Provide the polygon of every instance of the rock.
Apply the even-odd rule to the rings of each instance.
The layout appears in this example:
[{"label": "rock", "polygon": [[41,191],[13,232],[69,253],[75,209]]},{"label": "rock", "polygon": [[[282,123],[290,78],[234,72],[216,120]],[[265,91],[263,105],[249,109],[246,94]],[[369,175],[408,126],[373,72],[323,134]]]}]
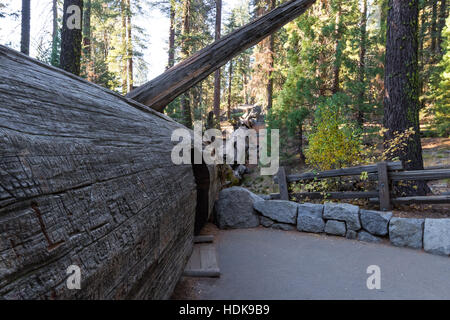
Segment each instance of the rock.
[{"label": "rock", "polygon": [[423,231],[424,219],[417,219],[401,218],[393,217],[389,224],[389,235],[390,241],[393,245],[403,247],[408,247],[417,249],[421,249],[423,245]]},{"label": "rock", "polygon": [[272,219],[278,222],[292,224],[297,224],[297,209],[298,205],[294,202],[279,200],[262,200],[254,203],[254,209],[262,214],[262,215]]},{"label": "rock", "polygon": [[347,223],[347,228],[351,230],[357,231],[361,229],[359,214],[359,207],[350,204],[346,204],[326,203],[324,206],[324,212],[323,217],[326,219],[344,221]]},{"label": "rock", "polygon": [[355,231],[351,230],[347,230],[346,237],[348,239],[353,240],[357,239],[357,237],[358,233]]},{"label": "rock", "polygon": [[254,211],[253,208],[254,202],[263,201],[262,199],[243,187],[233,187],[221,191],[215,205],[216,222],[220,229],[228,229],[251,228],[258,227],[260,222],[259,217]]},{"label": "rock", "polygon": [[295,226],[293,225],[281,223],[274,223],[271,227],[271,228],[279,230],[287,231],[291,231],[296,230]]},{"label": "rock", "polygon": [[392,217],[392,212],[384,212],[368,210],[360,210],[360,216],[362,227],[367,231],[374,235],[384,236],[388,234],[388,228],[389,222]]},{"label": "rock", "polygon": [[325,226],[325,232],[328,234],[340,236],[345,236],[346,234],[346,226],[344,222],[332,220],[328,220]]},{"label": "rock", "polygon": [[264,200],[271,200],[271,196],[269,195],[260,194],[256,195],[258,196]]},{"label": "rock", "polygon": [[313,204],[306,203],[302,204],[298,204],[298,209],[297,228],[299,231],[306,232],[319,233],[324,232],[325,223],[322,217],[323,213],[323,205],[317,204]]},{"label": "rock", "polygon": [[450,255],[450,219],[425,219],[424,234],[424,250],[431,253],[436,254],[443,255],[447,256]]},{"label": "rock", "polygon": [[357,239],[361,241],[378,243],[382,241],[382,239],[371,234],[365,231],[360,231],[358,234]]},{"label": "rock", "polygon": [[266,227],[271,227],[274,223],[274,221],[266,217],[262,216],[258,217],[260,218],[260,224],[265,227],[268,228]]}]

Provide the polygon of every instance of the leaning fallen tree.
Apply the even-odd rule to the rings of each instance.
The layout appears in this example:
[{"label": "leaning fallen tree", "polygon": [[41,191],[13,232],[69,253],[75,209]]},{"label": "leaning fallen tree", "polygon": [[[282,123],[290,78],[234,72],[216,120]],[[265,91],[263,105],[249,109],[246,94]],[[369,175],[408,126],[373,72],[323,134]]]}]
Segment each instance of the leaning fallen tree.
[{"label": "leaning fallen tree", "polygon": [[198,52],[189,58],[154,79],[130,92],[127,96],[156,110],[162,112],[167,105],[177,97],[189,89],[225,64],[235,56],[256,44],[280,28],[306,11],[316,0],[292,0],[281,5],[265,15],[231,33]]}]

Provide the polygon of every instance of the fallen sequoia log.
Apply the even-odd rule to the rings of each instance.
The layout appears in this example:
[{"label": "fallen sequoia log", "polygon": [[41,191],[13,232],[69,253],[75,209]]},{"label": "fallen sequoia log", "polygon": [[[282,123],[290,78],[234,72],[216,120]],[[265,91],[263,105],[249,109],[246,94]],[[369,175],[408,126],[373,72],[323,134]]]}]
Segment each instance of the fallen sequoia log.
[{"label": "fallen sequoia log", "polygon": [[225,64],[235,56],[256,44],[280,28],[306,11],[316,0],[292,0],[281,5],[265,15],[231,33],[198,52],[186,60],[180,63],[154,79],[130,92],[127,96],[156,110],[162,112],[166,106],[176,98]]},{"label": "fallen sequoia log", "polygon": [[[220,185],[217,180],[217,167],[196,168],[196,176],[191,165],[174,165],[171,160],[171,132],[182,126],[152,109],[60,70],[43,64],[5,47],[0,47],[0,299],[101,299],[168,298],[181,274],[193,247],[194,225],[199,206],[197,195],[203,194],[201,210],[210,212]],[[66,284],[68,266],[77,265],[81,271],[81,290],[69,290]]]}]

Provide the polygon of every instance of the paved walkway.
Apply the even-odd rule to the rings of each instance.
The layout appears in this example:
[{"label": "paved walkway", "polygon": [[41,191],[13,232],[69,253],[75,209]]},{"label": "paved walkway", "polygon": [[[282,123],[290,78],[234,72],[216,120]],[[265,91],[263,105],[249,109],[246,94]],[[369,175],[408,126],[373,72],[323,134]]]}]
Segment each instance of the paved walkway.
[{"label": "paved walkway", "polygon": [[[287,232],[261,228],[246,230],[219,231],[216,237],[219,264],[222,275],[220,279],[202,279],[194,280],[198,299],[354,299],[450,299],[450,258],[432,255],[421,251],[395,247],[385,244],[373,244],[333,237],[295,232]],[[366,283],[369,276],[366,272],[369,265],[378,265],[381,269],[381,290],[368,290]]]}]

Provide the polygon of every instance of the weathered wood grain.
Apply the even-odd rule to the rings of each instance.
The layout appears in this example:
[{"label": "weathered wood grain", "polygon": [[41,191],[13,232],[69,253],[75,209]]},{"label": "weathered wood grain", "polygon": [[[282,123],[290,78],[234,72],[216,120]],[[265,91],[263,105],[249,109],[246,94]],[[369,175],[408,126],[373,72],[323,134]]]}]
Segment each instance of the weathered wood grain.
[{"label": "weathered wood grain", "polygon": [[316,0],[291,0],[281,5],[265,15],[231,33],[196,53],[188,59],[173,67],[161,75],[140,87],[130,92],[127,96],[148,106],[158,111],[162,112],[165,107],[178,96],[189,89],[215,71],[224,65],[235,56],[256,44],[280,28],[306,11]]},{"label": "weathered wood grain", "polygon": [[[101,299],[168,298],[181,274],[192,249],[196,203],[196,188],[192,165],[174,166],[170,157],[173,144],[170,140],[172,131],[182,126],[147,107],[60,70],[47,66],[0,45],[0,299]],[[68,290],[66,286],[66,270],[71,264],[81,267],[81,290]],[[218,186],[212,176],[210,202],[214,199]],[[211,174],[216,174],[216,168],[209,167]]]}]

